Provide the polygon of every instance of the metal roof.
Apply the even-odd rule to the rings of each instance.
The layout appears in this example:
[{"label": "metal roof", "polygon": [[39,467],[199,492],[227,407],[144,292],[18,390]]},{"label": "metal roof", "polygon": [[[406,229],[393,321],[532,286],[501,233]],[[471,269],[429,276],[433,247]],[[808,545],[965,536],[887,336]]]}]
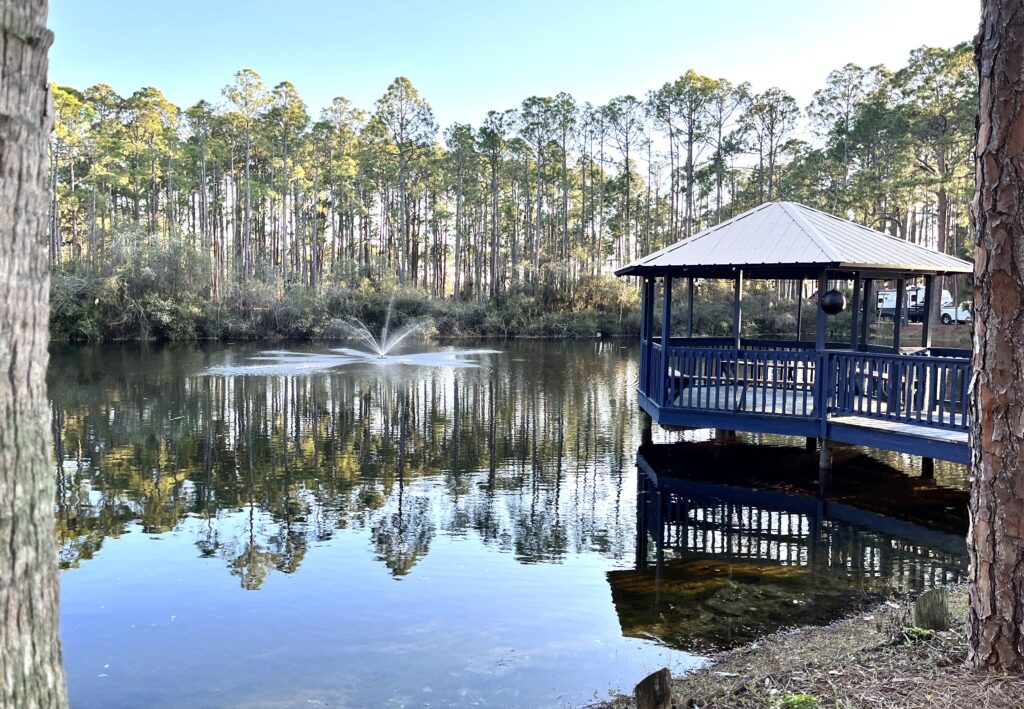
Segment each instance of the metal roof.
[{"label": "metal roof", "polygon": [[768,202],[616,270],[616,276],[672,273],[711,277],[727,275],[738,269],[767,276],[796,273],[816,273],[824,269],[926,274],[972,273],[974,267],[970,262],[926,248],[794,202]]}]

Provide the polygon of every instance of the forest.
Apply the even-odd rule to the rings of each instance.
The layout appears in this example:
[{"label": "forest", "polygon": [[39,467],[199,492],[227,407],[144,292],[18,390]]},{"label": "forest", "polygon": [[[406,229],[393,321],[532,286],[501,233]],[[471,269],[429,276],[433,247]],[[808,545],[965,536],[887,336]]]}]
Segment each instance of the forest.
[{"label": "forest", "polygon": [[397,319],[432,316],[438,336],[491,335],[593,336],[637,331],[637,285],[610,275],[617,266],[769,200],[798,201],[929,247],[966,256],[973,248],[968,207],[972,191],[977,79],[968,42],[951,48],[916,48],[901,68],[845,66],[834,70],[804,108],[781,87],[755,92],[748,83],[709,78],[691,70],[642,95],[617,96],[601,106],[578,102],[569,94],[527,97],[514,109],[490,111],[479,125],[438,126],[429,103],[405,76],[396,78],[371,108],[338,96],[315,117],[289,81],[268,87],[252,69],[243,69],[215,96],[184,109],[168,101],[157,87],[145,87],[124,98],[103,83],[83,89],[52,86],[57,125],[51,139],[49,258],[52,273],[51,332],[59,340],[331,337],[341,319],[355,315],[373,321],[394,298]]}]

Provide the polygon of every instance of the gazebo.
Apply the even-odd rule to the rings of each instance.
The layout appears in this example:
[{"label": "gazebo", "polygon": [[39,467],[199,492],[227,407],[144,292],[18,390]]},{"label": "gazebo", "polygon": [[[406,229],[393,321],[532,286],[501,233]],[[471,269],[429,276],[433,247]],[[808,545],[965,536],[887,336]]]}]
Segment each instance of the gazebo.
[{"label": "gazebo", "polygon": [[[797,203],[771,201],[622,267],[615,275],[642,277],[641,360],[637,402],[656,422],[664,426],[710,428],[796,435],[820,442],[822,469],[831,467],[829,441],[866,445],[925,457],[927,471],[933,458],[967,462],[969,350],[932,347],[932,300],[935,296],[936,276],[972,273],[972,264]],[[803,341],[798,331],[793,339],[753,339],[742,337],[744,283],[755,279],[792,280],[816,283],[815,340]],[[696,279],[732,280],[732,334],[727,337],[701,337],[694,332],[694,285]],[[875,285],[886,281],[895,285],[892,344],[871,343],[869,322],[878,305],[872,297]],[[903,343],[909,281],[924,283],[921,338],[910,347]],[[827,341],[828,319],[846,309],[845,296],[834,285],[843,284],[851,293],[849,339],[841,343]],[[673,331],[673,299],[683,283],[687,310],[685,334]]]}]

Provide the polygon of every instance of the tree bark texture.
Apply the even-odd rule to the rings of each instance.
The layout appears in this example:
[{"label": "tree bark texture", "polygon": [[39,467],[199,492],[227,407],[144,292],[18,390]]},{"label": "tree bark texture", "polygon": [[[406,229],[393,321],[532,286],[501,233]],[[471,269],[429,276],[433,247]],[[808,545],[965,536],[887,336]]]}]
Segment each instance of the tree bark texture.
[{"label": "tree bark texture", "polygon": [[974,292],[975,308],[972,402],[971,526],[968,542],[970,561],[969,664],[1015,671],[1024,670],[1024,477],[1022,471],[1024,444],[1024,112],[1024,5],[1018,0],[983,0],[981,28],[975,42],[980,81],[975,198],[973,208],[977,240]]},{"label": "tree bark texture", "polygon": [[46,387],[49,276],[47,266],[48,144],[53,118],[47,82],[47,54],[53,35],[46,29],[47,7],[46,0],[0,0],[0,707],[65,707],[66,694],[58,630],[59,582],[54,533],[54,477],[50,462],[51,436]]}]

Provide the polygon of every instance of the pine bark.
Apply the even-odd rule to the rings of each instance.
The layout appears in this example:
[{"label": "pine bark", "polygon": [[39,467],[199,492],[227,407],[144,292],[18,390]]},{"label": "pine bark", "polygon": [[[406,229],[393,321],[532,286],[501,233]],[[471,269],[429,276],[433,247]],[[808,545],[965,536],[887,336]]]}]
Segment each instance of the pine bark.
[{"label": "pine bark", "polygon": [[47,145],[54,118],[47,83],[47,54],[53,36],[46,28],[47,6],[46,0],[0,0],[0,375],[4,384],[0,385],[0,706],[26,708],[67,706],[58,629],[59,582],[54,533],[54,479],[50,461],[50,423],[46,387],[48,331],[47,207],[49,202]]},{"label": "pine bark", "polygon": [[1021,170],[1024,153],[1024,8],[1019,0],[983,0],[982,25],[974,44],[980,81],[975,200],[973,206],[977,241],[974,292],[976,313],[974,338],[972,416],[971,527],[968,541],[970,560],[969,663],[977,668],[988,667],[1014,671],[1024,671],[1024,457],[1024,290],[1024,178]]}]

